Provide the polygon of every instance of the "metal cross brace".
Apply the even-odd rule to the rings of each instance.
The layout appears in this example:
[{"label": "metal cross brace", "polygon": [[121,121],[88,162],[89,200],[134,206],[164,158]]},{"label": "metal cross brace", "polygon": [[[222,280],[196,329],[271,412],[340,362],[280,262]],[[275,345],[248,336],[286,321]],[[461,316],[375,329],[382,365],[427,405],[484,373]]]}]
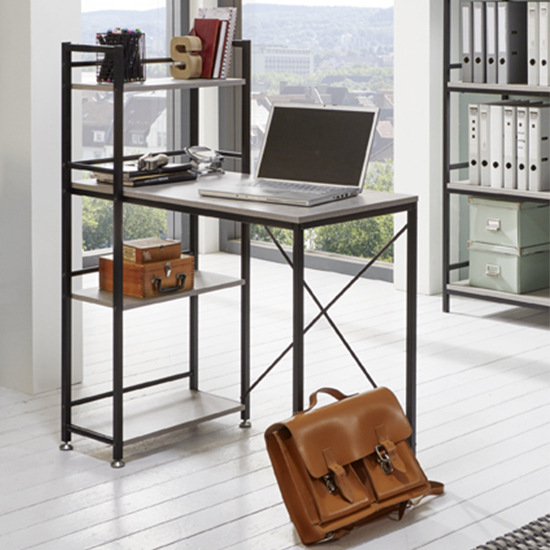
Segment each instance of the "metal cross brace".
[{"label": "metal cross brace", "polygon": [[[394,243],[408,228],[406,223],[380,250],[344,287],[324,308],[321,303],[317,298],[305,280],[304,286],[320,310],[316,317],[310,321],[304,330],[304,335],[314,326],[321,317],[325,317],[357,364],[374,388],[377,388],[376,384],[337,326],[328,314],[328,311],[349,289]],[[290,343],[273,362],[248,389],[242,398],[244,398],[262,381],[285,356],[293,347],[293,343]],[[267,226],[264,226],[276,246],[289,265],[293,267],[293,262]]]}]

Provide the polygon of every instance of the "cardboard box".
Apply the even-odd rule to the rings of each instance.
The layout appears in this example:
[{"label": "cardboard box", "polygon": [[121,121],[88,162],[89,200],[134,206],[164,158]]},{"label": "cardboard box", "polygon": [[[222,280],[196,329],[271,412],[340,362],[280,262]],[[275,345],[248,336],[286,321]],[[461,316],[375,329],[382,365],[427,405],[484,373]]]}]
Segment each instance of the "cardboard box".
[{"label": "cardboard box", "polygon": [[516,248],[469,241],[468,245],[470,254],[470,285],[483,288],[519,294],[536,291],[550,286],[550,244],[539,245],[520,249]]},{"label": "cardboard box", "polygon": [[[164,293],[192,290],[194,282],[194,256],[180,255],[180,257],[174,260],[151,262],[143,264],[127,262],[123,262],[123,293],[135,297],[150,297]],[[102,290],[113,291],[113,255],[100,257],[99,266],[99,285]]]},{"label": "cardboard box", "polygon": [[502,201],[473,197],[469,197],[468,201],[470,205],[470,240],[474,241],[520,248],[525,248],[550,242],[550,206],[546,204],[527,202]]}]

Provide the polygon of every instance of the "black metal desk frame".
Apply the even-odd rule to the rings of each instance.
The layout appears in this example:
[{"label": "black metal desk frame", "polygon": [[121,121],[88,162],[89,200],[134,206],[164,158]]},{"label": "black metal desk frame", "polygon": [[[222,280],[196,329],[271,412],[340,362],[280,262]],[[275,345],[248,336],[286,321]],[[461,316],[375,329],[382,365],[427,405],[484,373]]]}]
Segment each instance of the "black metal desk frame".
[{"label": "black metal desk frame", "polygon": [[[290,214],[281,216],[276,207],[242,206],[239,202],[200,198],[194,186],[160,186],[152,188],[124,188],[122,182],[122,163],[135,157],[123,157],[123,125],[122,114],[124,86],[121,70],[115,70],[114,95],[114,158],[95,161],[71,162],[71,112],[72,68],[88,64],[72,62],[72,52],[92,52],[103,51],[101,47],[63,44],[63,186],[62,207],[63,219],[62,254],[63,268],[62,291],[62,449],[70,450],[72,434],[78,434],[113,446],[113,467],[123,466],[123,394],[188,377],[190,390],[198,390],[198,294],[190,295],[189,372],[124,388],[123,377],[122,210],[124,202],[190,214],[191,252],[198,251],[198,216],[212,217],[238,222],[241,226],[241,311],[241,426],[250,425],[250,392],[260,380],[250,385],[250,258],[250,225],[254,224],[289,229],[293,232],[293,258],[291,263],[293,274],[293,342],[284,353],[292,350],[293,378],[293,411],[304,409],[304,334],[310,327],[304,328],[304,290],[311,291],[304,280],[304,231],[310,228],[402,212],[407,214],[406,224],[379,254],[406,232],[407,236],[406,351],[406,413],[414,431],[410,440],[414,450],[416,439],[416,324],[417,256],[417,197],[365,191],[362,196],[374,197],[369,205],[364,198],[349,199],[325,210],[321,206],[310,209],[291,207]],[[72,400],[71,382],[72,328],[72,278],[98,270],[72,269],[72,195],[92,196],[113,201],[114,243],[114,289],[112,295],[113,321],[113,390],[78,400]],[[75,425],[72,421],[72,407],[106,398],[113,399],[112,436]],[[249,84],[250,42],[240,40],[236,45],[243,48],[244,81],[242,99],[244,129],[242,136],[242,152],[229,154],[241,158],[243,174],[250,172],[250,89]],[[72,170],[90,170],[92,165],[111,161],[114,165],[114,185],[99,185],[89,181],[78,184],[72,181]],[[326,307],[315,298],[321,311],[318,317],[326,316],[364,372],[368,374],[328,315],[328,310],[335,302],[377,258],[373,258]],[[194,118],[191,122],[193,144],[198,142],[198,120]],[[114,57],[116,66],[122,67],[122,49],[115,46]],[[196,109],[198,103],[198,90],[191,90],[191,102]],[[176,195],[183,190],[193,191],[191,198],[174,196],[172,189]],[[275,366],[277,360],[265,372],[261,379]],[[195,253],[195,269],[198,269],[198,257]]]}]

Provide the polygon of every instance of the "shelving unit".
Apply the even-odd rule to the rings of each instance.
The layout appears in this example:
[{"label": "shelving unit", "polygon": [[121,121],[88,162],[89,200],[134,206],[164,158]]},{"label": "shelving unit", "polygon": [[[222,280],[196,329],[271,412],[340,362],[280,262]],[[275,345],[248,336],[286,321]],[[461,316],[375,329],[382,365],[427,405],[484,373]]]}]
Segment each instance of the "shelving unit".
[{"label": "shelving unit", "polygon": [[[242,49],[241,77],[221,80],[176,80],[171,78],[153,79],[138,83],[125,83],[123,79],[123,46],[95,46],[64,43],[62,49],[62,254],[62,450],[70,450],[72,435],[77,434],[111,445],[113,449],[113,467],[123,467],[123,445],[141,439],[229,414],[241,412],[242,427],[249,424],[249,398],[239,398],[238,402],[199,391],[198,376],[198,331],[199,295],[233,287],[241,287],[241,396],[247,395],[249,380],[249,285],[248,257],[242,263],[241,277],[234,277],[201,271],[198,264],[198,215],[190,213],[190,249],[186,252],[195,256],[195,284],[192,290],[143,299],[122,295],[123,204],[128,202],[139,203],[128,196],[123,184],[123,163],[139,156],[123,156],[123,109],[125,93],[161,90],[190,90],[190,145],[199,144],[199,89],[210,87],[235,87],[241,89],[241,152],[223,151],[224,155],[240,160],[241,173],[250,173],[250,41],[235,40],[232,47]],[[128,310],[184,298],[189,300],[189,368],[183,372],[131,386],[124,386],[123,345],[123,312]],[[113,309],[112,390],[78,399],[73,399],[72,384],[72,300],[84,301]],[[96,289],[73,290],[73,280],[98,269],[73,269],[72,246],[72,199],[74,195],[96,197],[113,201],[113,292]],[[108,91],[113,93],[113,157],[88,161],[72,161],[72,109],[73,93],[80,90]],[[73,82],[73,69],[91,66],[97,63],[73,60],[73,54],[111,52],[114,60],[114,82],[94,84]],[[113,185],[73,181],[73,170],[107,170],[96,165],[112,162]],[[145,395],[124,403],[124,395],[130,392],[139,392],[158,385],[175,383],[189,378],[188,387],[179,386],[164,393],[161,405],[153,397]],[[73,408],[100,400],[110,400],[111,407],[97,408],[85,427],[73,423]],[[172,63],[170,58],[145,60],[149,63]],[[181,155],[185,151],[165,151],[170,155]],[[155,207],[166,208],[162,205],[148,204]]]},{"label": "shelving unit", "polygon": [[550,289],[524,294],[514,294],[470,286],[468,279],[451,283],[451,274],[457,270],[468,268],[470,261],[461,261],[451,264],[451,196],[456,195],[477,196],[505,201],[550,203],[550,193],[507,189],[500,189],[470,184],[455,176],[459,170],[468,168],[468,161],[452,162],[451,157],[451,137],[453,130],[451,119],[451,95],[456,94],[487,94],[498,97],[494,100],[507,99],[511,96],[523,96],[533,98],[550,98],[550,86],[533,86],[525,84],[489,84],[460,82],[462,64],[451,59],[452,44],[458,44],[458,32],[459,24],[453,25],[453,7],[457,6],[460,0],[444,0],[444,94],[443,141],[444,145],[443,164],[443,311],[450,312],[450,296],[456,295],[514,305],[545,309],[550,308]]}]

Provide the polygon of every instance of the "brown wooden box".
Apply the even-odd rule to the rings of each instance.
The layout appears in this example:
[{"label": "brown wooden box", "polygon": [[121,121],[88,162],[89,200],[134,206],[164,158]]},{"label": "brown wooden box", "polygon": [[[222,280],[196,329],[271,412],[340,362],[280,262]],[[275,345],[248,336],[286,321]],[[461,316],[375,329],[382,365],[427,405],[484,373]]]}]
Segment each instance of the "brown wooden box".
[{"label": "brown wooden box", "polygon": [[[123,293],[135,297],[150,297],[162,293],[192,290],[194,281],[194,257],[187,255],[181,255],[179,259],[141,264],[127,262],[123,262]],[[99,268],[99,283],[100,289],[113,291],[113,259],[112,255],[100,257]],[[186,275],[182,287],[182,274]],[[158,280],[160,279],[160,293]]]},{"label": "brown wooden box", "polygon": [[178,259],[181,254],[181,242],[169,239],[153,238],[146,238],[128,241],[123,242],[123,255],[124,261],[132,262],[140,264],[159,261]]}]

